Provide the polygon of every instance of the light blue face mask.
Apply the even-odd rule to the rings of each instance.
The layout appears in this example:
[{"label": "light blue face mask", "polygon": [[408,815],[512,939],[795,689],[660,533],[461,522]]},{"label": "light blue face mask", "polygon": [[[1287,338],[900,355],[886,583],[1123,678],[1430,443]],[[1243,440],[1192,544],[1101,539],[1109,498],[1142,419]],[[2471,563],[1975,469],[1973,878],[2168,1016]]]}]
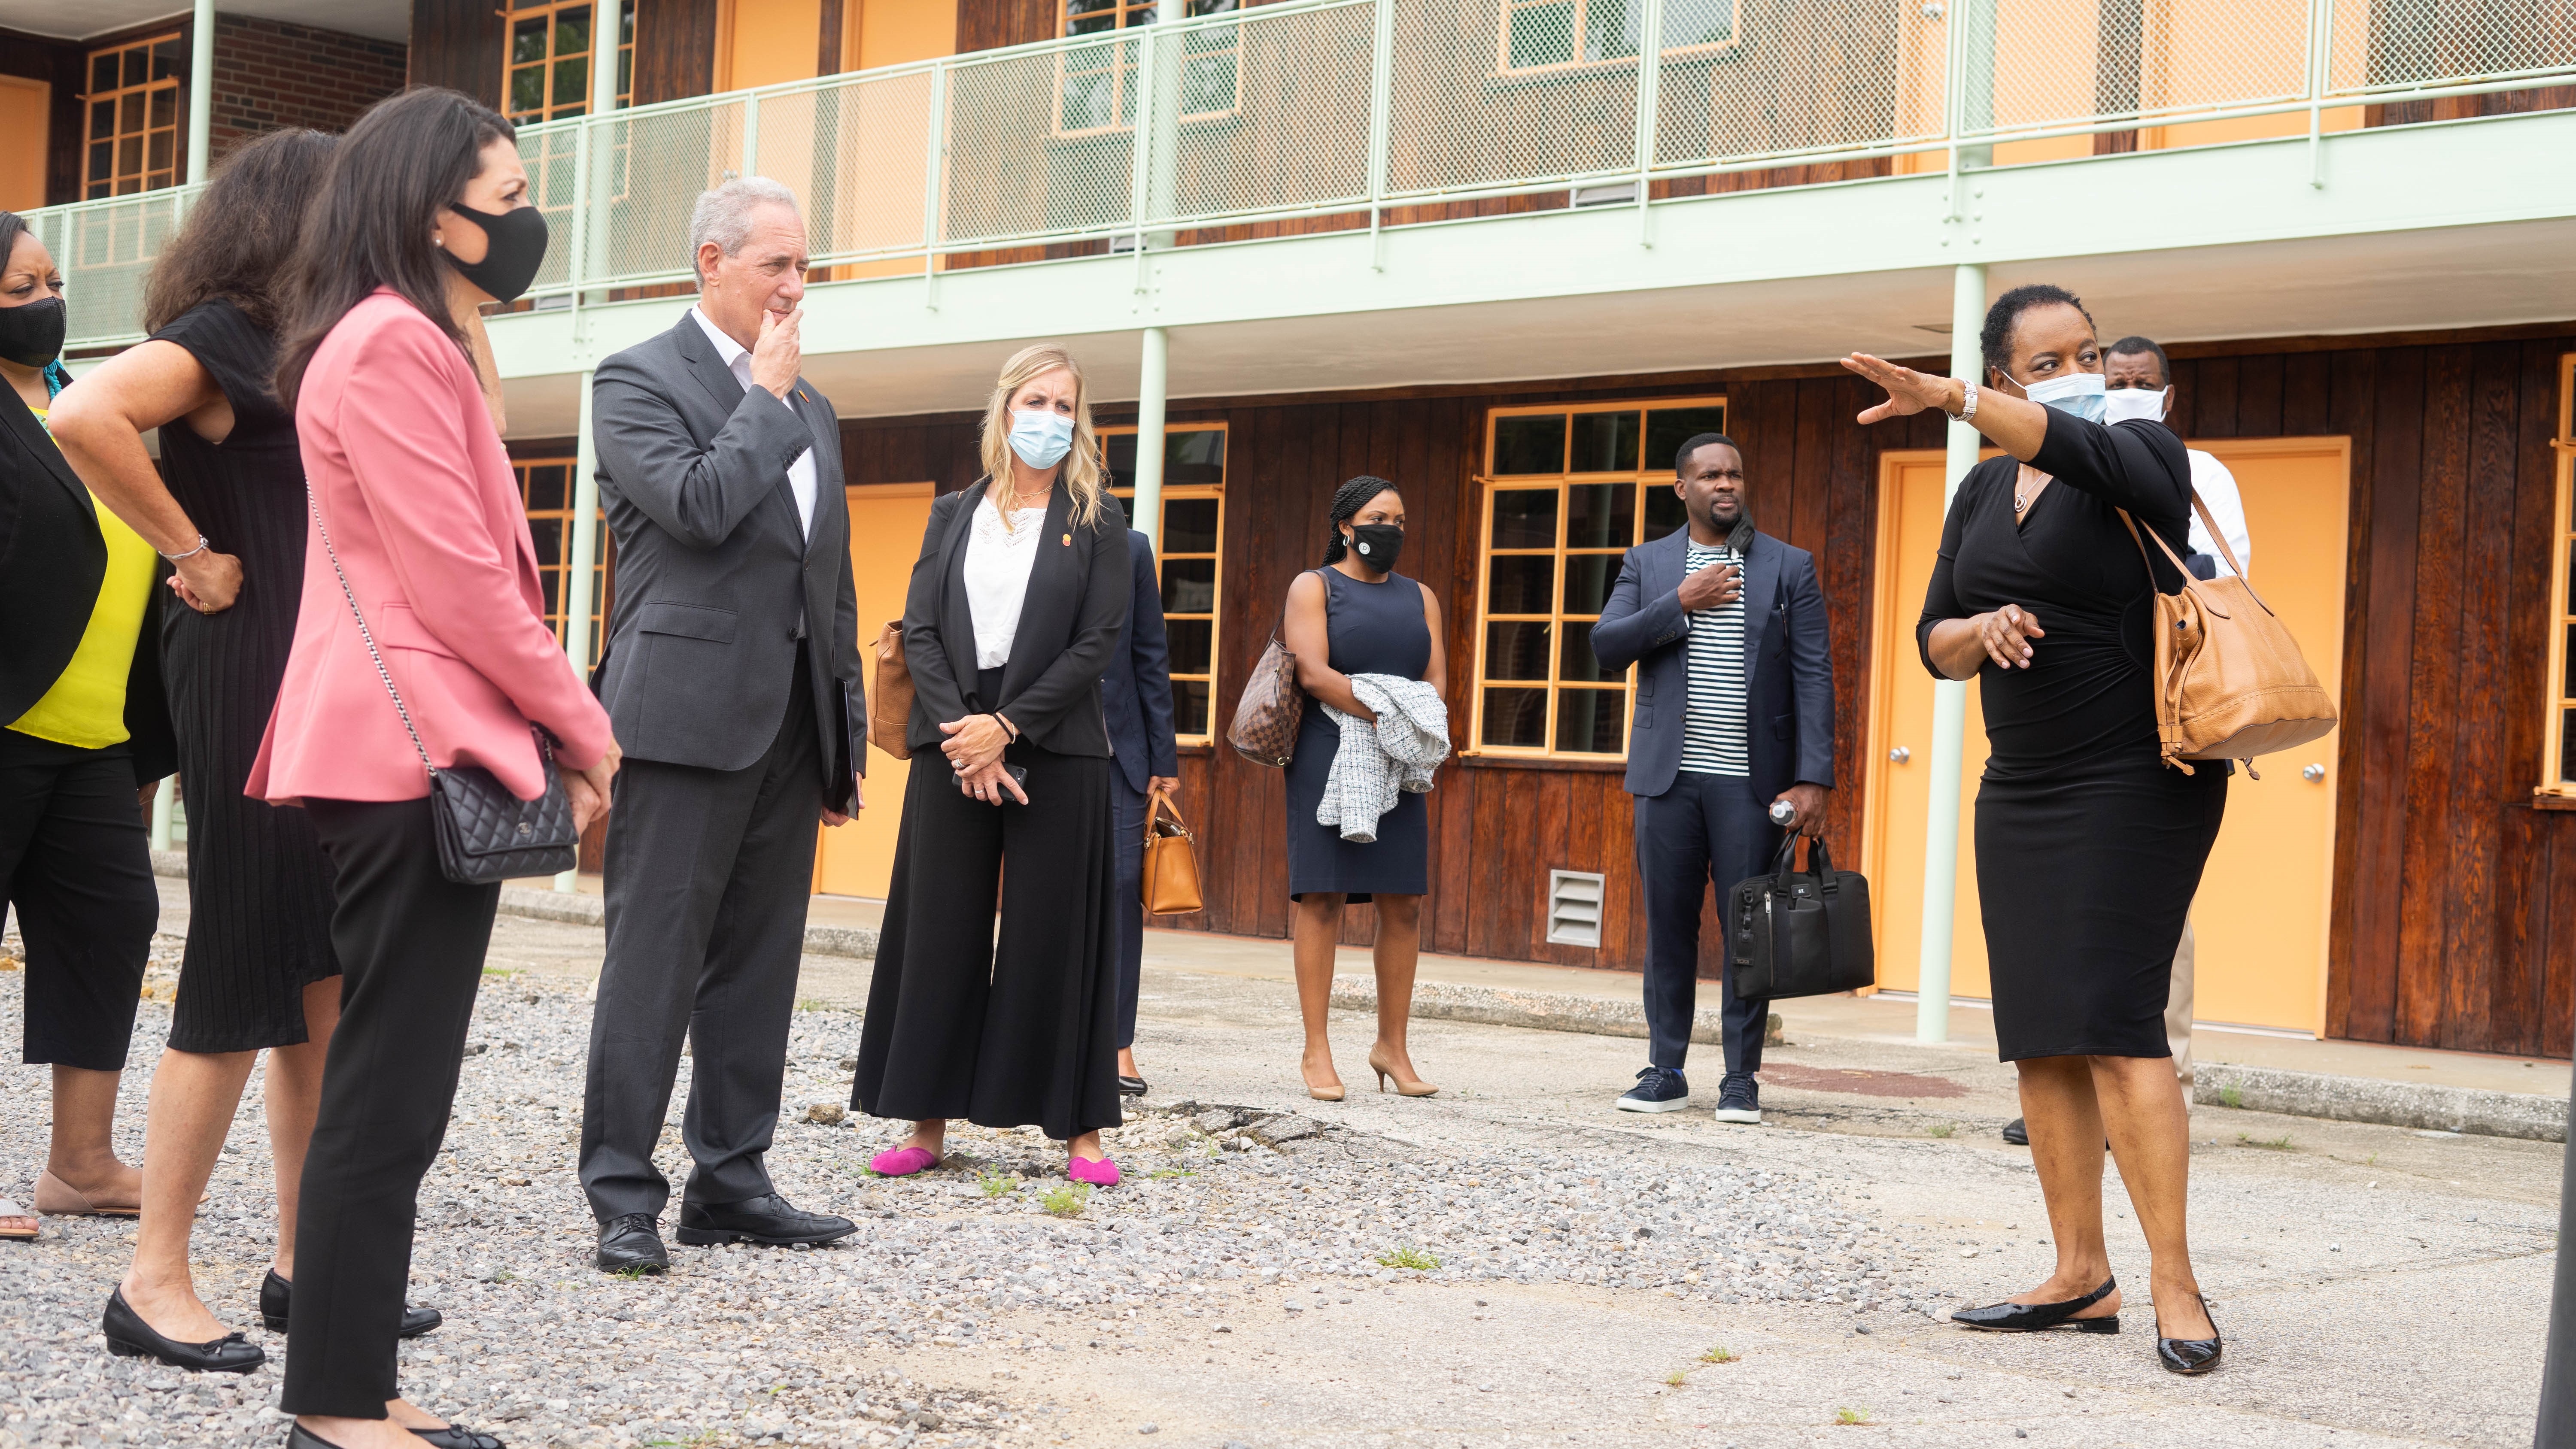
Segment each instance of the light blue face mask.
[{"label": "light blue face mask", "polygon": [[1050,469],[1063,459],[1070,450],[1073,434],[1072,419],[1051,411],[1014,410],[1009,442],[1013,452],[1030,468]]},{"label": "light blue face mask", "polygon": [[2028,400],[2063,411],[2089,421],[2102,422],[2106,407],[2106,382],[2103,374],[2077,372],[2022,385]]}]

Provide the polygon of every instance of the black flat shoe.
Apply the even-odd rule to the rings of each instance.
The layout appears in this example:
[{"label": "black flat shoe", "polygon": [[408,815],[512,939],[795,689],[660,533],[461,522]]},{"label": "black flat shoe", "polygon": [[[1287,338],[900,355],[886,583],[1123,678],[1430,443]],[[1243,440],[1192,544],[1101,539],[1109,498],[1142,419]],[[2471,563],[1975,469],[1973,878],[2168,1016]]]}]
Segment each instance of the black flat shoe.
[{"label": "black flat shoe", "polygon": [[682,1245],[711,1246],[742,1242],[766,1246],[822,1245],[854,1233],[856,1224],[845,1218],[796,1210],[784,1198],[774,1193],[739,1203],[727,1204],[683,1203],[675,1235]]},{"label": "black flat shoe", "polygon": [[101,1320],[108,1351],[114,1356],[148,1358],[168,1366],[194,1372],[249,1373],[267,1361],[263,1350],[247,1342],[245,1334],[235,1333],[204,1343],[183,1343],[164,1337],[143,1321],[122,1296],[121,1287],[112,1291]]},{"label": "black flat shoe", "polygon": [[2078,1299],[2046,1304],[2021,1304],[2008,1302],[1955,1311],[1952,1320],[1974,1329],[2009,1332],[2036,1332],[2064,1326],[2086,1333],[2113,1334],[2120,1332],[2117,1314],[2080,1320],[2072,1316],[2109,1296],[2117,1287],[2115,1278],[2106,1280],[2098,1289]]},{"label": "black flat shoe", "polygon": [[[284,1279],[272,1269],[265,1274],[259,1294],[259,1306],[264,1325],[269,1331],[282,1334],[289,1331],[292,1286],[290,1280]],[[443,1316],[438,1310],[421,1308],[406,1304],[399,1321],[397,1336],[401,1339],[418,1338],[443,1325]]]},{"label": "black flat shoe", "polygon": [[[2213,1336],[2207,1339],[2177,1339],[2158,1336],[2157,1353],[2162,1366],[2168,1371],[2179,1375],[2192,1376],[2208,1373],[2218,1366],[2223,1353],[2223,1339],[2217,1334],[2213,1315],[2211,1321]],[[2208,1316],[2205,1298],[2200,1300],[2203,1313]]]},{"label": "black flat shoe", "polygon": [[341,1449],[341,1447],[310,1432],[299,1424],[291,1426],[285,1449]]},{"label": "black flat shoe", "polygon": [[1119,1075],[1117,1079],[1119,1095],[1123,1097],[1144,1097],[1149,1091],[1146,1080],[1138,1076]]},{"label": "black flat shoe", "polygon": [[2002,1129],[2001,1137],[2005,1144],[2026,1147],[2030,1145],[2025,1118],[2015,1118]]},{"label": "black flat shoe", "polygon": [[670,1267],[667,1251],[659,1235],[656,1219],[642,1212],[619,1216],[600,1226],[595,1265],[604,1272],[637,1272],[660,1275]]},{"label": "black flat shoe", "polygon": [[439,1449],[506,1449],[505,1442],[494,1436],[452,1423],[441,1429],[413,1428],[409,1431]]}]

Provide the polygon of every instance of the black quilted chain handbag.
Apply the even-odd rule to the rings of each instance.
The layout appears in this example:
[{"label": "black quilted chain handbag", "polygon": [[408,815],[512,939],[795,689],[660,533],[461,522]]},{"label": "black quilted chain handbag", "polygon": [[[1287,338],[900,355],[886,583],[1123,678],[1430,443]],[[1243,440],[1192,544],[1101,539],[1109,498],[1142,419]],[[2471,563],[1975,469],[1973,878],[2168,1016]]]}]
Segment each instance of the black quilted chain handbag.
[{"label": "black quilted chain handbag", "polygon": [[540,799],[523,802],[483,768],[459,765],[443,771],[433,766],[373,639],[308,485],[308,508],[369,653],[429,777],[431,809],[442,876],[453,883],[477,885],[568,871],[577,865],[578,841],[568,797],[544,731],[533,729],[546,783]]}]

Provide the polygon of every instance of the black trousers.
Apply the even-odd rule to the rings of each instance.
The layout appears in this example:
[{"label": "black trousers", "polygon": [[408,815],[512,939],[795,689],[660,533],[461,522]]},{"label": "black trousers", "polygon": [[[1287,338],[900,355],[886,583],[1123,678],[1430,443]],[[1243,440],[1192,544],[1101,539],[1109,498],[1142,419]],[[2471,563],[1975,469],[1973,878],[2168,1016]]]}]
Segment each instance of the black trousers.
[{"label": "black trousers", "polygon": [[[1766,803],[1747,778],[1684,771],[1663,795],[1635,799],[1634,831],[1649,931],[1644,987],[1651,1065],[1682,1069],[1689,1048],[1696,1001],[1702,904],[1713,884],[1721,906],[1734,884],[1769,867],[1781,833],[1766,817]],[[1721,973],[1723,1060],[1728,1074],[1758,1071],[1768,1012],[1768,998],[1738,999],[1733,988],[1734,961],[1730,950]]]},{"label": "black trousers", "polygon": [[994,805],[962,795],[940,750],[915,753],[853,1086],[852,1105],[877,1116],[909,1120],[964,1118],[992,1128],[1036,1124],[1058,1140],[1121,1123],[1115,1079],[1116,945],[1108,758],[1055,754],[1024,739],[1008,746],[1003,759],[1026,769],[1028,802]]},{"label": "black trousers", "polygon": [[692,1050],[692,1075],[682,1132],[694,1166],[683,1192],[689,1201],[718,1204],[746,1201],[774,1191],[764,1163],[780,1110],[823,794],[823,756],[802,652],[784,717],[764,758],[743,770],[727,771],[629,759],[615,778],[605,857],[606,952],[589,1041],[579,1173],[593,1213],[603,1222],[634,1212],[658,1217],[669,1201],[670,1183],[652,1160],[665,1123],[684,1039]]},{"label": "black trousers", "polygon": [[419,1185],[434,1160],[447,1128],[497,905],[499,886],[452,884],[440,872],[429,804],[426,799],[394,802],[305,801],[316,831],[337,872],[332,944],[343,969],[341,1014],[328,1048],[319,1109],[300,1187],[294,1302],[281,1407],[290,1414],[381,1419],[386,1399],[398,1396],[396,1337],[408,1277]]},{"label": "black trousers", "polygon": [[0,906],[14,907],[25,949],[26,971],[22,1061],[104,1071],[120,1071],[126,1062],[158,906],[130,751],[122,744],[95,750],[63,745],[0,727]]},{"label": "black trousers", "polygon": [[1115,906],[1118,928],[1117,1022],[1116,1047],[1130,1049],[1134,1042],[1140,990],[1142,938],[1144,911],[1142,901],[1143,836],[1150,798],[1132,789],[1114,763],[1109,771],[1115,847]]}]

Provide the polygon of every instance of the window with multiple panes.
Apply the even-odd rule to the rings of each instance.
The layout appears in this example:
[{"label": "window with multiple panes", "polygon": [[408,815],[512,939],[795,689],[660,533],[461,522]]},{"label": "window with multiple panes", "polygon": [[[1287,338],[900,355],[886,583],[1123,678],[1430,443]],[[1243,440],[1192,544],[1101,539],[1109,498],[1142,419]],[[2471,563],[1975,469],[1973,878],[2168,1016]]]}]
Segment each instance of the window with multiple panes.
[{"label": "window with multiple panes", "polygon": [[[1526,71],[1635,60],[1644,32],[1644,0],[1502,0],[1503,19],[1499,41],[1501,70]],[[1665,0],[1661,49],[1667,57],[1732,44],[1737,34],[1737,0]]]},{"label": "window with multiple panes", "polygon": [[[513,460],[541,576],[546,620],[560,644],[565,640],[569,591],[566,582],[572,539],[574,482],[577,464],[573,457]],[[592,563],[590,658],[583,663],[585,669],[598,661],[603,647],[606,600],[608,536],[604,521],[598,529],[599,557]]]},{"label": "window with multiple panes", "polygon": [[2549,655],[2544,697],[2548,700],[2541,793],[2576,798],[2576,353],[2561,359],[2558,435],[2555,442],[2556,494],[2552,521],[2553,547]]},{"label": "window with multiple panes", "polygon": [[83,197],[93,199],[134,193],[175,185],[180,175],[181,82],[189,65],[182,35],[172,32],[89,54]]},{"label": "window with multiple panes", "polygon": [[1484,753],[1605,757],[1624,755],[1631,672],[1604,670],[1589,639],[1628,548],[1685,526],[1685,511],[1674,489],[1673,455],[1691,435],[1725,429],[1723,397],[1495,409],[1489,414],[1479,572],[1474,740]]},{"label": "window with multiple panes", "polygon": [[[513,0],[506,13],[508,27],[503,84],[504,109],[512,123],[523,124],[581,116],[587,111],[594,53],[594,3],[583,0]],[[621,0],[616,42],[617,96],[620,106],[631,103],[636,0]]]},{"label": "window with multiple panes", "polygon": [[[1155,22],[1160,9],[1152,0],[1062,0],[1059,34],[1067,37],[1103,35],[1103,44],[1071,48],[1062,54],[1058,131],[1083,132],[1129,127],[1134,123],[1136,48],[1130,43],[1106,39],[1123,30]],[[1231,112],[1236,106],[1239,47],[1236,27],[1228,24],[1189,31],[1182,45],[1180,106],[1184,119]],[[1239,8],[1243,0],[1183,0],[1183,19],[1230,13]]]},{"label": "window with multiple panes", "polygon": [[[1182,743],[1203,744],[1212,739],[1221,580],[1223,492],[1227,431],[1224,424],[1175,424],[1167,427],[1157,562],[1168,642],[1177,739]],[[1133,427],[1101,430],[1104,453],[1114,492],[1132,510],[1136,440]]]}]

